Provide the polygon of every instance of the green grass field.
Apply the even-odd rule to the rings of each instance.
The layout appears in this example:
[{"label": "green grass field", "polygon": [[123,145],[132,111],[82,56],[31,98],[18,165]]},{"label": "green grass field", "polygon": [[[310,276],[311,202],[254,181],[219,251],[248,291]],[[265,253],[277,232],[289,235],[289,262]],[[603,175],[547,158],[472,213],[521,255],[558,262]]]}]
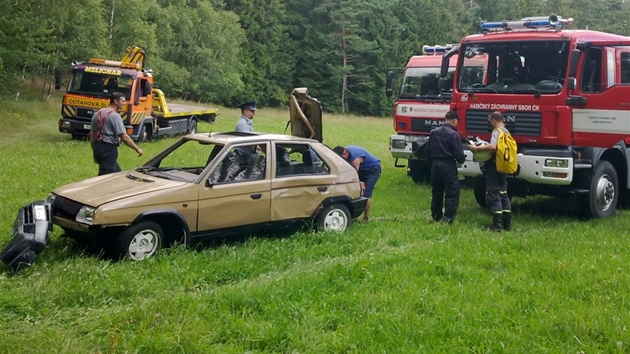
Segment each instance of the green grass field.
[{"label": "green grass field", "polygon": [[[361,145],[381,158],[384,172],[375,190],[371,223],[354,225],[344,234],[303,232],[241,238],[193,249],[180,245],[144,262],[117,262],[80,250],[55,227],[47,246],[33,266],[16,276],[0,274],[0,353],[466,353],[630,353],[630,280],[629,211],[625,210],[606,220],[579,220],[572,200],[545,198],[513,199],[514,232],[494,233],[481,229],[491,220],[488,213],[476,205],[471,188],[463,188],[458,217],[453,225],[429,224],[430,187],[413,184],[402,169],[395,168],[388,150],[388,137],[393,131],[390,119],[325,114],[324,143],[330,146],[352,144]],[[0,99],[0,154],[2,160],[0,218],[0,247],[6,245],[18,208],[34,200],[45,199],[52,188],[96,175],[98,168],[92,161],[89,143],[75,141],[57,130],[61,97],[58,92],[47,102],[24,92],[17,103],[11,95]],[[173,138],[142,144],[145,156],[140,158],[128,147],[121,147],[119,161],[124,170],[136,167],[173,142]],[[289,110],[261,109],[256,113],[255,130],[283,133]],[[232,130],[239,116],[239,110],[221,108],[216,124],[201,123],[201,132]]]}]

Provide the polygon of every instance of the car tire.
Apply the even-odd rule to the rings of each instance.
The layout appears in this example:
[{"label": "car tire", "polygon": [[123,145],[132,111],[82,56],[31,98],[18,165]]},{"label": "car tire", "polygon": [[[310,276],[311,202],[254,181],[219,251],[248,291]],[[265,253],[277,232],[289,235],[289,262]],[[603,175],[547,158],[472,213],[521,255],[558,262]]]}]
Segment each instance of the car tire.
[{"label": "car tire", "polygon": [[341,204],[333,204],[325,207],[319,215],[317,219],[318,225],[322,230],[327,231],[334,231],[342,233],[351,226],[352,220],[349,213],[348,209],[345,205]]},{"label": "car tire", "polygon": [[162,244],[164,234],[162,228],[156,222],[147,221],[130,226],[121,233],[116,242],[116,251],[119,258],[124,259],[128,259],[136,261],[146,259],[154,255],[160,248]]}]

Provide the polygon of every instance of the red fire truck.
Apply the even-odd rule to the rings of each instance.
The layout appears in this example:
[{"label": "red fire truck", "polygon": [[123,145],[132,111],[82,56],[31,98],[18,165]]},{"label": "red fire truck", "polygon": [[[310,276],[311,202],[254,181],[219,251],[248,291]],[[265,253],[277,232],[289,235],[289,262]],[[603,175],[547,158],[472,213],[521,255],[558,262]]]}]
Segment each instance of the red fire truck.
[{"label": "red fire truck", "polygon": [[[450,67],[450,56],[459,54],[453,86],[452,105],[461,118],[458,128],[468,139],[481,138],[488,141],[492,130],[487,116],[494,111],[502,111],[506,120],[506,125],[518,143],[519,170],[508,179],[508,192],[513,196],[550,195],[555,196],[576,195],[579,209],[588,215],[597,218],[610,217],[616,209],[618,202],[627,200],[629,195],[630,135],[630,37],[589,30],[565,30],[566,25],[573,22],[554,15],[547,18],[535,17],[514,21],[487,22],[481,25],[481,33],[464,37],[460,45],[445,55],[443,59],[440,88],[451,87],[446,77]],[[474,162],[470,151],[466,151],[467,159],[459,171],[462,175],[475,177],[474,190],[478,203],[484,207],[485,184],[478,163]],[[483,75],[477,77],[465,74],[473,59],[479,55],[487,57]]]},{"label": "red fire truck", "polygon": [[[424,46],[423,48],[423,55],[412,56],[405,67],[403,75],[399,92],[394,107],[394,115],[393,126],[396,133],[390,136],[390,151],[395,160],[395,167],[405,167],[404,163],[399,165],[399,159],[407,159],[407,173],[416,183],[427,181],[430,175],[430,170],[425,160],[418,158],[413,152],[427,141],[430,131],[444,123],[444,118],[449,109],[451,94],[449,88],[443,92],[438,92],[438,82],[442,60],[442,54],[447,50],[451,49],[453,45],[439,46]],[[393,96],[393,87],[394,68],[388,72],[386,92],[388,97]],[[452,76],[457,57],[453,56],[449,61],[449,76]]]}]

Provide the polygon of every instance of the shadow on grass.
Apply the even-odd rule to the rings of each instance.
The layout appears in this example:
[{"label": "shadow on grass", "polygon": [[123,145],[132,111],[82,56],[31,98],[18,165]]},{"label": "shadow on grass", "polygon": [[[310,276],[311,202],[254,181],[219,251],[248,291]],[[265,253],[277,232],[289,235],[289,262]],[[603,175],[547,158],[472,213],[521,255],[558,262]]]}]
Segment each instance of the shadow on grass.
[{"label": "shadow on grass", "polygon": [[525,198],[517,197],[512,199],[512,213],[523,215],[528,215],[547,218],[569,218],[584,221],[589,220],[590,216],[586,214],[579,208],[578,203],[575,197],[554,197],[536,196],[538,197]]},{"label": "shadow on grass", "polygon": [[[258,238],[270,238],[279,239],[292,237],[297,231],[303,231],[314,230],[313,226],[303,223],[280,228],[262,230],[257,232],[231,235],[228,235],[207,240],[194,241],[186,245],[187,251],[196,252],[226,246],[233,247],[237,247],[251,239]],[[93,245],[87,242],[79,241],[68,236],[63,235],[59,238],[60,242],[56,246],[66,249],[73,254],[81,255],[114,262],[127,261],[125,258],[121,258],[115,250],[107,245]],[[175,244],[163,247],[165,249],[178,248],[180,244]]]}]

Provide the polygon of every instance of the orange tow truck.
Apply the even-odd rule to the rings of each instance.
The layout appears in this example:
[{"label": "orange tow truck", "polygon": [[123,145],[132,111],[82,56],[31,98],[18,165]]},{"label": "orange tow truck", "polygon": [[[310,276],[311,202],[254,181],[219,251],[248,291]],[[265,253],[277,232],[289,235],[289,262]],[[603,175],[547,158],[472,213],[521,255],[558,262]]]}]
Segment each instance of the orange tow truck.
[{"label": "orange tow truck", "polygon": [[196,132],[198,121],[214,122],[218,113],[217,108],[211,108],[177,104],[167,102],[162,91],[154,87],[154,79],[151,70],[143,68],[147,52],[139,47],[133,46],[128,48],[127,52],[121,61],[91,58],[88,62],[73,62],[72,75],[62,101],[61,113],[62,117],[58,122],[59,132],[71,134],[76,140],[89,134],[91,119],[95,112],[109,105],[109,98],[113,92],[120,92],[126,95],[128,104],[119,112],[129,135],[134,141],[144,141],[163,136],[187,134]]}]

